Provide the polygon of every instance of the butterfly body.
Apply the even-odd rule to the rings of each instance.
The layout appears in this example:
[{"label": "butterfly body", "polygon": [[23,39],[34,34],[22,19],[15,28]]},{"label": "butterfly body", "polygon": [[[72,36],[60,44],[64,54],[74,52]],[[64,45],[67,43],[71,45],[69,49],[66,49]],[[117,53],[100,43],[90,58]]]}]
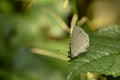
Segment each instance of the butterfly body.
[{"label": "butterfly body", "polygon": [[89,36],[87,34],[82,28],[75,26],[73,29],[72,33],[71,34],[71,42],[70,46],[69,57],[72,58],[76,57],[77,56],[81,53],[86,52],[88,47],[89,47]]}]

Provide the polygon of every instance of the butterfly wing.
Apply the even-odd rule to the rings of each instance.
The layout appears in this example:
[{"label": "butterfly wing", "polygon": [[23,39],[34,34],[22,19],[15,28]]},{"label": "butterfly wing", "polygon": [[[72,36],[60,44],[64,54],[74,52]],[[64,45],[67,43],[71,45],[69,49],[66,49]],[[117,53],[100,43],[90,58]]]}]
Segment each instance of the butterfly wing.
[{"label": "butterfly wing", "polygon": [[70,54],[71,59],[72,58],[77,56],[81,53],[86,51],[86,49],[89,45],[89,36],[87,34],[82,28],[78,27],[74,27],[71,35],[71,41]]}]

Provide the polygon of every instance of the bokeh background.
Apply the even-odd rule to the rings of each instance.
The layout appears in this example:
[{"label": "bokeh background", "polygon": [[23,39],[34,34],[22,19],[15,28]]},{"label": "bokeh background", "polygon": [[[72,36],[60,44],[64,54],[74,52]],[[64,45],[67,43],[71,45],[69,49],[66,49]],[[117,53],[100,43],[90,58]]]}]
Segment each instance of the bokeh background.
[{"label": "bokeh background", "polygon": [[118,0],[0,0],[0,80],[66,80],[67,74],[68,65],[67,58],[67,53],[69,49],[70,38],[69,37],[69,28],[72,17],[73,12],[74,13],[79,15],[79,19],[85,16],[88,18],[87,24],[89,25],[90,29],[94,31],[102,27],[107,27],[105,26],[119,24],[120,17],[119,14],[120,1]]},{"label": "bokeh background", "polygon": [[66,25],[65,23],[69,23],[70,22],[66,19],[69,18],[70,11],[70,7],[65,9],[63,8],[64,0],[0,0],[0,80],[66,80],[67,72],[67,60],[66,62],[69,40],[69,34],[64,27],[60,27]]}]

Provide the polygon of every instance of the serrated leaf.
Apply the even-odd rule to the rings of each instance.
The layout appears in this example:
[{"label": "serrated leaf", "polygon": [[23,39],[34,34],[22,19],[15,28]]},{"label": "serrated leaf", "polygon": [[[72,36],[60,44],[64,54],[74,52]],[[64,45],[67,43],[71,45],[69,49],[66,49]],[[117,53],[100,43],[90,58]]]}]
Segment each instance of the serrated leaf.
[{"label": "serrated leaf", "polygon": [[120,26],[109,26],[111,27],[107,27],[99,30],[93,33],[90,33],[88,34],[90,38],[90,45],[87,51],[88,52],[83,53],[75,59],[70,61],[70,66],[69,70],[70,72],[68,78],[68,80],[73,80],[77,77],[79,77],[80,73],[92,72],[94,73],[103,74],[107,75],[120,76]]}]

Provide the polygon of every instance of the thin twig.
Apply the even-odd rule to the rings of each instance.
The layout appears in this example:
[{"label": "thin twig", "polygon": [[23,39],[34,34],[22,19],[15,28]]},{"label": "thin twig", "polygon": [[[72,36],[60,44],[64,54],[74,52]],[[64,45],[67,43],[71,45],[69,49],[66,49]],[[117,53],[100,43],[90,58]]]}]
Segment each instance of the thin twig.
[{"label": "thin twig", "polygon": [[70,0],[64,0],[63,8],[66,9],[68,7],[69,1]]},{"label": "thin twig", "polygon": [[48,15],[52,16],[61,26],[63,29],[69,33],[70,31],[69,27],[58,15],[54,12],[45,8],[43,8],[43,11],[47,12],[45,13],[50,13]]},{"label": "thin twig", "polygon": [[57,53],[55,53],[41,49],[37,48],[33,48],[30,50],[34,53],[42,55],[51,57],[65,61],[68,61],[68,58],[65,56],[61,55]]},{"label": "thin twig", "polygon": [[71,24],[70,35],[72,33],[73,29],[73,27],[75,27],[78,17],[78,15],[76,14],[74,14],[72,20],[71,19]]}]

